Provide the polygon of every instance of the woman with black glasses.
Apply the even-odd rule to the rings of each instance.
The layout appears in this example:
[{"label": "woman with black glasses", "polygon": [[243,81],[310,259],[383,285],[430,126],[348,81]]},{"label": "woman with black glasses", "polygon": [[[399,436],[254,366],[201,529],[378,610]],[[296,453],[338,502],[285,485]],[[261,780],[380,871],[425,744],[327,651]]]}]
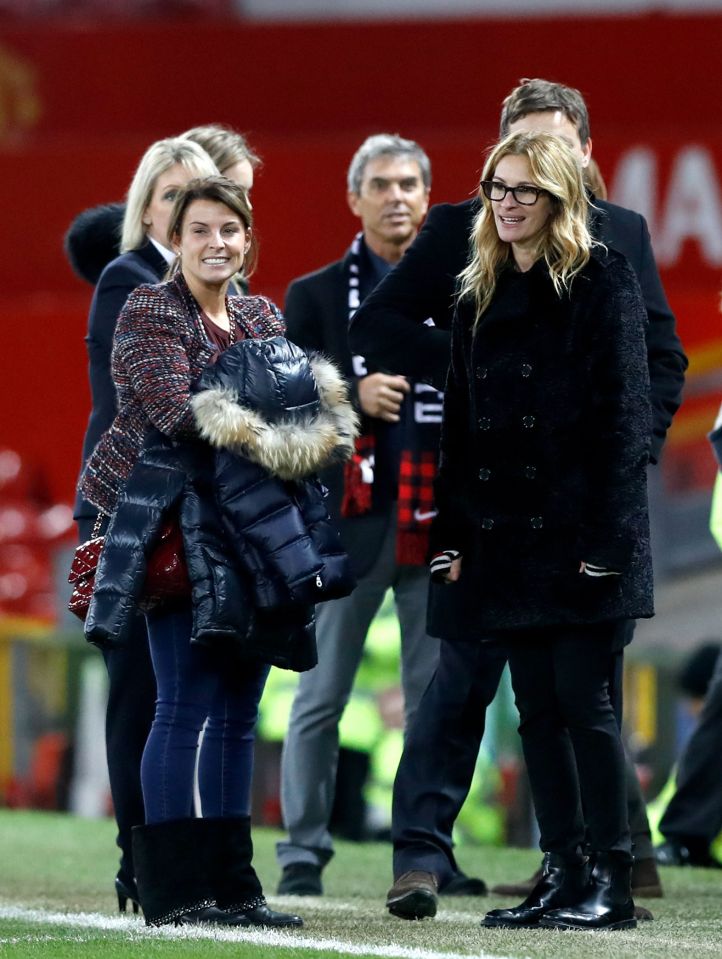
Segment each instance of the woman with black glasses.
[{"label": "woman with black glasses", "polygon": [[432,533],[432,576],[453,583],[466,619],[478,633],[507,646],[520,727],[545,857],[542,879],[520,907],[490,911],[485,926],[617,929],[636,925],[630,889],[631,845],[626,806],[624,753],[607,686],[620,621],[653,615],[646,484],[651,423],[644,327],[647,318],[638,284],[625,258],[592,240],[588,228],[589,205],[578,161],[561,139],[545,134],[516,134],[502,141],[490,154],[484,169],[469,265],[463,273],[452,335],[452,362],[447,387],[437,492],[438,515]]}]

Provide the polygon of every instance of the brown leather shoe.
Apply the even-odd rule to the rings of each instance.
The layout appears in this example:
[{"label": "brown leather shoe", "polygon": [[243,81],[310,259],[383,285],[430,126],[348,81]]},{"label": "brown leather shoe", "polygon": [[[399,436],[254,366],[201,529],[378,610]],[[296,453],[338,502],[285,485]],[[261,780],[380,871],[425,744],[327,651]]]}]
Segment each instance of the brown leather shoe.
[{"label": "brown leather shoe", "polygon": [[648,858],[635,860],[632,867],[631,881],[632,896],[642,898],[662,898],[664,894],[656,860],[652,857]]},{"label": "brown leather shoe", "polygon": [[418,870],[411,870],[401,875],[394,883],[387,895],[386,906],[391,914],[400,918],[414,920],[434,917],[437,909],[438,883],[436,876],[431,873]]}]

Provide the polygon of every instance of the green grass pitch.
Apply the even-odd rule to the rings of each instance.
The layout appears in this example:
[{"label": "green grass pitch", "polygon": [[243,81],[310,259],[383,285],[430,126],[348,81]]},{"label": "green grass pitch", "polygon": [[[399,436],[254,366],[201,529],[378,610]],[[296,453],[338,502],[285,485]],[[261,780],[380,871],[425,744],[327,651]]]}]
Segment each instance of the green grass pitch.
[{"label": "green grass pitch", "polygon": [[[113,823],[109,820],[91,821],[58,814],[4,811],[0,812],[0,956],[9,959],[95,959],[210,957],[244,959],[325,959],[341,956],[433,959],[467,956],[509,959],[621,959],[704,959],[722,956],[722,871],[672,869],[663,871],[666,898],[646,902],[656,920],[639,924],[637,930],[612,933],[483,930],[478,922],[486,909],[509,903],[501,898],[443,898],[437,919],[411,923],[389,917],[384,908],[384,896],[391,879],[389,845],[338,843],[337,855],[324,873],[325,896],[311,899],[278,898],[273,895],[278,877],[273,845],[279,834],[262,828],[255,831],[256,864],[271,904],[303,914],[305,928],[285,934],[177,929],[148,930],[141,920],[117,916],[112,884],[116,863]],[[464,870],[493,882],[527,877],[540,861],[536,851],[465,847],[458,852]]]}]

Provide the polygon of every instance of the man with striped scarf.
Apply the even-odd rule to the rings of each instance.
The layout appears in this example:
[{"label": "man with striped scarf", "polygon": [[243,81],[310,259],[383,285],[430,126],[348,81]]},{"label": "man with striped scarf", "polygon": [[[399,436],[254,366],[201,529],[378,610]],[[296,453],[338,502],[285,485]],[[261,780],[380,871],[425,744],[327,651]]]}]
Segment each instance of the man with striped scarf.
[{"label": "man with striped scarf", "polygon": [[434,671],[438,655],[438,642],[426,635],[425,618],[429,573],[425,564],[429,526],[434,514],[432,484],[435,472],[443,397],[435,388],[380,371],[369,372],[362,356],[352,355],[348,342],[348,323],[363,298],[392,270],[414,239],[427,209],[431,176],[429,159],[417,144],[396,135],[382,134],[369,137],[354,155],[348,171],[347,203],[362,225],[344,258],[291,283],[285,309],[289,338],[308,350],[319,350],[333,359],[347,376],[363,420],[354,460],[323,477],[330,490],[329,502],[359,583],[351,597],[323,604],[317,611],[319,665],[300,679],[282,757],[281,802],[288,838],[278,844],[277,857],[283,871],[278,893],[312,895],[322,893],[321,871],[334,853],[328,826],[333,804],[338,755],[338,726],[362,657],[366,633],[389,587],[394,592],[402,639],[401,668],[407,726]]}]

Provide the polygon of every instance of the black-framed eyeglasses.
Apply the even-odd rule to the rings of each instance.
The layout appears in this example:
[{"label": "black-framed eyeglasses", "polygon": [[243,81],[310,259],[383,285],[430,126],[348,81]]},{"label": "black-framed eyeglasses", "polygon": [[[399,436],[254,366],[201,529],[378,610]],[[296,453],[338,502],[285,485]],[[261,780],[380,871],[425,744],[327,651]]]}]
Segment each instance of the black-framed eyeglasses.
[{"label": "black-framed eyeglasses", "polygon": [[540,196],[549,193],[546,190],[529,185],[521,185],[514,187],[508,186],[499,181],[493,180],[481,181],[481,186],[485,196],[493,202],[499,202],[503,201],[508,193],[511,193],[515,201],[521,205],[534,205],[538,200]]}]

